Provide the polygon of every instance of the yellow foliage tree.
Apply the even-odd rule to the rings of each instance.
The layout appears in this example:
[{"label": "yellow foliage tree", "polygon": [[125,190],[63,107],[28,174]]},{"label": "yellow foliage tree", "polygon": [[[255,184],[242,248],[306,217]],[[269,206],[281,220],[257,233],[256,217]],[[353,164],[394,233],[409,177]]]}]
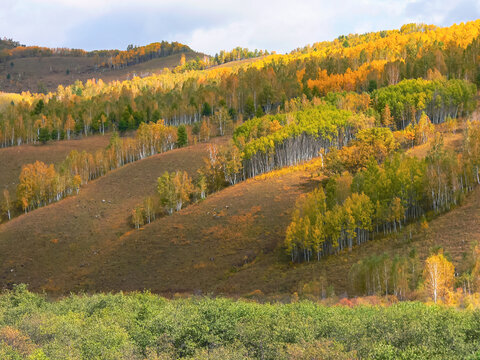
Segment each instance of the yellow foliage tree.
[{"label": "yellow foliage tree", "polygon": [[476,245],[474,251],[474,266],[472,272],[472,280],[475,291],[480,292],[480,245]]},{"label": "yellow foliage tree", "polygon": [[454,265],[446,259],[442,250],[436,254],[432,255],[426,260],[423,274],[424,278],[424,286],[429,298],[432,298],[435,304],[440,299],[445,300],[449,293],[453,290],[454,276]]},{"label": "yellow foliage tree", "polygon": [[11,210],[12,206],[10,196],[8,189],[4,189],[3,194],[4,198],[3,209],[7,215],[9,221],[11,218]]}]

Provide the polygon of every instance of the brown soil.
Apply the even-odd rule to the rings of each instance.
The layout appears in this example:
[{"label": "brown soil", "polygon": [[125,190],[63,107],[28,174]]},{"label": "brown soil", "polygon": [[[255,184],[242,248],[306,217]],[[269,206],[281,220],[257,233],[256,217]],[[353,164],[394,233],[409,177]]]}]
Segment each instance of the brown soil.
[{"label": "brown soil", "polygon": [[[203,202],[193,205],[171,216],[160,219],[138,231],[132,231],[122,237],[98,257],[102,260],[97,262],[88,275],[88,280],[92,290],[132,290],[149,289],[156,292],[165,293],[185,292],[202,293],[208,292],[232,294],[239,294],[258,288],[263,288],[268,281],[262,274],[258,277],[260,269],[255,265],[259,263],[262,268],[265,257],[270,257],[276,263],[284,259],[283,254],[278,254],[295,200],[303,192],[310,191],[318,183],[302,171],[264,180],[251,180],[228,188],[209,197]],[[242,276],[236,277],[237,272],[250,266],[257,270],[246,278]]]}]

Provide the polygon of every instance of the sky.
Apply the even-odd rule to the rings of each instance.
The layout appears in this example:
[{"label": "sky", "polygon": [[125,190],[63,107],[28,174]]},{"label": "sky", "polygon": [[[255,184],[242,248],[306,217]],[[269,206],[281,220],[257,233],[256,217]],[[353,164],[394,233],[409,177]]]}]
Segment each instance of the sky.
[{"label": "sky", "polygon": [[133,1],[121,0],[1,0],[0,15],[0,37],[12,38],[23,44],[56,47],[82,48],[86,50],[103,49],[126,49],[128,44],[141,45],[164,40],[181,42],[198,51],[213,55],[223,49],[228,50],[238,46],[286,53],[298,47],[324,40],[331,40],[341,35],[399,28],[405,23],[418,22],[446,26],[480,18],[480,0],[280,0],[137,0]]}]

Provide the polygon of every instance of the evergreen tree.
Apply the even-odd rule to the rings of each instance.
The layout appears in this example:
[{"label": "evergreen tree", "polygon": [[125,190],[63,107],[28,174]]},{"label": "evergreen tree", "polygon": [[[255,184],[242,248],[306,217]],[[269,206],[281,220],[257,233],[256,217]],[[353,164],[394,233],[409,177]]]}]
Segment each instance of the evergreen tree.
[{"label": "evergreen tree", "polygon": [[212,110],[210,105],[208,105],[210,104],[206,102],[203,104],[202,111],[202,115],[205,116],[211,116],[212,114]]},{"label": "evergreen tree", "polygon": [[46,143],[49,139],[50,141],[51,135],[48,129],[48,128],[44,127],[45,128],[41,128],[39,132],[38,139],[42,144],[46,144]]},{"label": "evergreen tree", "polygon": [[186,146],[188,143],[188,137],[187,133],[186,128],[184,125],[180,125],[177,130],[177,146],[180,147]]}]

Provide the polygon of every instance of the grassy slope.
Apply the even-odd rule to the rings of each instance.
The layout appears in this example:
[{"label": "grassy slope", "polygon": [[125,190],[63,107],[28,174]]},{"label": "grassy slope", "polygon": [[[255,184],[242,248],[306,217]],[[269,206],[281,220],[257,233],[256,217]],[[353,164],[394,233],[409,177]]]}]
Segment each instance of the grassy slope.
[{"label": "grassy slope", "polygon": [[99,149],[105,148],[109,142],[109,135],[102,136],[99,135],[82,138],[77,140],[51,141],[45,145],[26,145],[9,147],[0,149],[0,189],[7,187],[14,198],[15,190],[18,184],[18,180],[21,169],[24,164],[32,163],[36,161],[42,161],[48,164],[61,162],[72,150],[94,152]]},{"label": "grassy slope", "polygon": [[[243,294],[259,289],[268,294],[297,291],[301,283],[315,278],[324,272],[338,293],[343,294],[348,289],[347,274],[352,264],[366,256],[376,253],[407,253],[414,246],[424,259],[432,245],[443,245],[459,267],[472,242],[480,237],[480,188],[469,196],[464,205],[432,221],[429,230],[416,233],[413,241],[408,241],[404,233],[387,239],[372,241],[349,252],[327,258],[320,263],[290,265],[281,247],[294,203],[298,195],[311,190],[318,182],[302,170],[264,179],[253,179],[228,188],[171,216],[160,219],[138,231],[133,230],[129,224],[130,211],[144,196],[153,192],[156,178],[165,170],[185,169],[193,174],[200,165],[202,157],[206,155],[206,144],[199,144],[152,157],[123,167],[85,186],[79,195],[19,217],[10,222],[0,226],[0,280],[3,286],[13,283],[26,282],[35,290],[45,290],[56,294],[81,290],[93,291],[150,289],[162,293],[187,292],[212,292],[232,295]],[[445,135],[447,147],[458,148],[461,142],[461,135]],[[423,156],[423,147],[417,147],[413,153]]]},{"label": "grassy slope", "polygon": [[[235,272],[243,267],[261,261],[266,256],[278,261],[278,245],[282,241],[292,208],[298,195],[306,191],[310,191],[316,183],[302,171],[264,180],[251,180],[228,188],[209,197],[203,202],[193,205],[170,217],[163,218],[139,230],[128,233],[117,243],[101,256],[101,261],[94,266],[89,276],[95,290],[130,290],[147,288],[157,292],[167,293],[182,292],[208,292],[236,294],[252,290],[252,282],[264,284],[264,279],[248,277],[238,282],[234,276]],[[259,272],[253,272],[251,276],[256,277]],[[280,291],[286,289],[274,289]]]},{"label": "grassy slope", "polygon": [[[68,85],[72,84],[77,80],[85,81],[92,78],[101,79],[106,82],[117,80],[124,80],[131,79],[133,75],[144,76],[154,73],[158,73],[165,68],[173,68],[179,65],[181,54],[175,54],[170,56],[150,60],[146,62],[129,66],[123,69],[111,70],[103,69],[99,71],[94,71],[95,58],[91,57],[38,57],[14,59],[3,64],[0,64],[0,90],[6,92],[15,92],[28,91],[37,92],[40,84],[46,89],[52,91],[56,89],[59,84]],[[187,61],[203,55],[195,52],[185,53]],[[7,73],[12,77],[9,81],[7,78]],[[13,68],[9,63],[14,62]],[[66,75],[67,69],[68,69],[70,74]]]},{"label": "grassy slope", "polygon": [[[199,144],[194,146],[175,150],[136,162],[115,170],[83,187],[79,195],[68,198],[59,202],[18,217],[0,226],[0,279],[4,285],[9,282],[27,282],[35,289],[48,288],[49,284],[55,284],[51,290],[60,289],[72,290],[82,288],[81,284],[76,282],[96,259],[97,254],[118,241],[119,236],[131,230],[129,222],[131,209],[147,195],[154,191],[156,178],[167,170],[184,169],[193,175],[202,163],[202,158],[206,156],[207,144]],[[225,139],[215,139],[217,143]]]}]

